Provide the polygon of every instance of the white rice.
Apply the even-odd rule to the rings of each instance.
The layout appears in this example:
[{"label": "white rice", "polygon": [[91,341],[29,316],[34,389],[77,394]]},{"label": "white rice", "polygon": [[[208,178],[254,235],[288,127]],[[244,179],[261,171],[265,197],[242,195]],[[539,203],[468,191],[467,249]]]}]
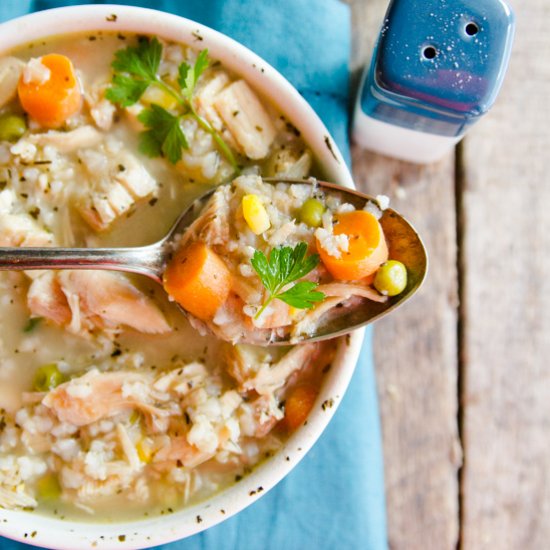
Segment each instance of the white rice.
[{"label": "white rice", "polygon": [[331,256],[338,259],[342,257],[342,253],[349,251],[349,238],[346,234],[334,235],[331,230],[330,232],[323,228],[318,228],[315,232],[315,237],[316,237],[320,247],[328,253]]},{"label": "white rice", "polygon": [[389,208],[390,203],[390,199],[388,196],[384,195],[378,195],[377,194],[376,199],[381,210],[383,211]]},{"label": "white rice", "polygon": [[22,79],[25,84],[36,84],[40,85],[45,83],[51,78],[51,72],[49,68],[42,64],[42,58],[31,58],[24,67],[22,74]]}]

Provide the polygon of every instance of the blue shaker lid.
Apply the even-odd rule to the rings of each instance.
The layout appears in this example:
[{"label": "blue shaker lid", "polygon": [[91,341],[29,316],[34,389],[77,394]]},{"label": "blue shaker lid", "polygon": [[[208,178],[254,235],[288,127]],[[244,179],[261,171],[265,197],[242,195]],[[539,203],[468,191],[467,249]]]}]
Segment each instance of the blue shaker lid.
[{"label": "blue shaker lid", "polygon": [[458,135],[492,106],[501,87],[509,59],[514,31],[514,17],[509,7],[503,0],[393,0],[389,7],[361,99],[361,106],[368,115],[393,124],[443,135]]}]

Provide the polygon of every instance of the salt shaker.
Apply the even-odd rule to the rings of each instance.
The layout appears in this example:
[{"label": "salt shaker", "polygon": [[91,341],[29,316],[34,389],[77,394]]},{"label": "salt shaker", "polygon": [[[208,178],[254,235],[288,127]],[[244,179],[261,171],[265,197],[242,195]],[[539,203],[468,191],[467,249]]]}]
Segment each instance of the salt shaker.
[{"label": "salt shaker", "polygon": [[355,109],[353,135],[359,145],[377,152],[412,162],[427,163],[438,160],[463,137],[467,130],[487,112],[494,103],[504,78],[510,55],[515,27],[514,16],[509,6],[502,0],[393,0],[390,4],[379,36],[370,67],[365,70]]}]

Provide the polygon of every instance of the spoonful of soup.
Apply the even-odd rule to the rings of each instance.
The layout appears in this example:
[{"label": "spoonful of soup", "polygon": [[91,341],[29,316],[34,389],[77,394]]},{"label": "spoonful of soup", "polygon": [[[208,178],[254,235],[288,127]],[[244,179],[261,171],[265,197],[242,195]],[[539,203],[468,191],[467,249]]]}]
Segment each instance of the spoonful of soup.
[{"label": "spoonful of soup", "polygon": [[144,275],[163,285],[167,293],[186,313],[192,325],[202,332],[211,332],[225,341],[268,345],[296,343],[339,336],[374,321],[399,306],[419,288],[427,271],[427,255],[421,240],[410,224],[400,215],[375,198],[329,183],[311,179],[263,178],[247,174],[209,191],[182,213],[164,238],[152,245],[130,248],[0,248],[0,270],[64,269],[93,269],[121,271]]}]

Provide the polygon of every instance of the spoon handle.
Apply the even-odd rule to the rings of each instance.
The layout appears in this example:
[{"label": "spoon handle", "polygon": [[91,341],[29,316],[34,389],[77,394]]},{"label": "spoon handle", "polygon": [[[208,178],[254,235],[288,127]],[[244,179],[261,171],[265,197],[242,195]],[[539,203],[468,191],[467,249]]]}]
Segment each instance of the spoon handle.
[{"label": "spoon handle", "polygon": [[66,248],[44,247],[0,247],[0,270],[82,269],[95,269],[120,271],[141,274],[153,279],[158,282],[162,282],[163,264],[163,248],[157,244],[142,247],[122,248]]}]

